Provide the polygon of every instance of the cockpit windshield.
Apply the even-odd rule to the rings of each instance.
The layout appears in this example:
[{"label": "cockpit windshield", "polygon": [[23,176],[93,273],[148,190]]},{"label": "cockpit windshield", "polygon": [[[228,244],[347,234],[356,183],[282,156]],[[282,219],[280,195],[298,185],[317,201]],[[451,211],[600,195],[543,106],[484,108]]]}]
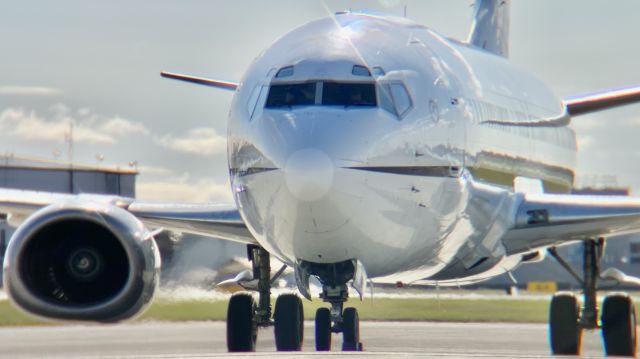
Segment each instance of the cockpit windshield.
[{"label": "cockpit windshield", "polygon": [[372,81],[363,82],[326,80],[313,80],[304,82],[290,83],[280,83],[276,82],[271,84],[265,105],[266,109],[290,109],[295,106],[338,106],[346,108],[351,107],[379,107],[401,119],[412,107],[411,98],[405,86],[400,81],[382,82],[377,83]]},{"label": "cockpit windshield", "polygon": [[375,85],[372,83],[351,83],[325,82],[323,84],[322,98],[321,105],[338,106],[376,106],[376,96]]},{"label": "cockpit windshield", "polygon": [[271,85],[265,106],[267,108],[272,108],[298,106],[311,105],[315,104],[316,90],[317,82],[309,82],[305,83],[285,84],[275,84]]}]

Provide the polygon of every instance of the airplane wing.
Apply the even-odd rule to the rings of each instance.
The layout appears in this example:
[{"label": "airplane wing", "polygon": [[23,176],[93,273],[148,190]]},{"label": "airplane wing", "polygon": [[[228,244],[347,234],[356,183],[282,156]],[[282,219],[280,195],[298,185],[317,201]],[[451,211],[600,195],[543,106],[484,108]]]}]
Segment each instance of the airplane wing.
[{"label": "airplane wing", "polygon": [[616,89],[605,90],[590,94],[574,96],[563,101],[568,113],[572,116],[577,116],[630,104],[640,102],[640,86],[637,85],[628,87]]},{"label": "airplane wing", "polygon": [[203,204],[163,203],[138,200],[131,198],[107,195],[79,194],[78,195],[58,193],[6,189],[0,189],[0,213],[8,214],[8,220],[11,225],[17,226],[32,213],[43,207],[73,201],[83,201],[91,203],[109,204],[127,210],[138,218],[150,228],[160,228],[174,232],[195,234],[250,244],[257,243],[246,227],[235,205],[217,204]]},{"label": "airplane wing", "polygon": [[523,194],[516,211],[514,227],[507,232],[503,242],[509,254],[522,253],[549,246],[560,245],[583,239],[606,237],[640,231],[640,198],[621,196],[599,196],[544,194]]}]

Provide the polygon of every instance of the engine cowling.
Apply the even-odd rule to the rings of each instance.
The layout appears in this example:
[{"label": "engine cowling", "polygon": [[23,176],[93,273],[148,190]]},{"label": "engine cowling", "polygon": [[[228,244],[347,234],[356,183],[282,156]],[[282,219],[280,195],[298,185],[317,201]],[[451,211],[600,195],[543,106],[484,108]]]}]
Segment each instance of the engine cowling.
[{"label": "engine cowling", "polygon": [[160,257],[155,240],[141,221],[127,211],[113,205],[83,202],[69,202],[45,207],[31,215],[16,231],[10,241],[4,261],[4,277],[5,289],[10,299],[21,308],[31,314],[50,319],[110,322],[128,319],[143,311],[150,303],[159,281]]}]

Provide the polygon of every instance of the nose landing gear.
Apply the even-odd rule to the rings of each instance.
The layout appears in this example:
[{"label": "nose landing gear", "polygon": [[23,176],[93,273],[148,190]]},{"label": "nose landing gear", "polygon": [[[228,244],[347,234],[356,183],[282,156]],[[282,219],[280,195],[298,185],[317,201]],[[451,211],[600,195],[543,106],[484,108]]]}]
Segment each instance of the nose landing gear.
[{"label": "nose landing gear", "polygon": [[343,333],[343,340],[342,351],[362,351],[363,347],[360,341],[359,320],[357,309],[352,307],[344,308],[344,304],[348,299],[348,291],[347,282],[354,277],[355,269],[353,261],[346,261],[341,263],[327,264],[306,263],[307,270],[311,275],[315,275],[320,281],[322,285],[322,292],[319,297],[325,302],[329,302],[332,308],[319,308],[316,312],[315,320],[316,328],[316,351],[329,351],[331,348],[332,333]]},{"label": "nose landing gear", "polygon": [[582,330],[602,329],[605,352],[609,355],[635,357],[637,349],[637,336],[635,307],[631,298],[625,293],[611,294],[604,299],[602,306],[602,313],[599,323],[598,318],[597,295],[597,281],[600,276],[600,262],[604,249],[604,239],[591,239],[584,242],[583,259],[583,279],[578,275],[563,258],[559,256],[555,248],[549,249],[549,253],[573,276],[580,282],[583,288],[584,303],[581,308],[577,299],[572,293],[556,293],[551,302],[549,323],[551,348],[554,355],[579,355],[581,351]]},{"label": "nose landing gear", "polygon": [[[343,333],[343,340],[342,351],[362,351],[363,347],[360,341],[359,320],[359,316],[356,308],[350,307],[343,309],[344,303],[348,298],[348,291],[345,283],[340,289],[323,287],[323,292],[320,297],[326,302],[331,303],[331,309],[327,308],[318,308],[316,312],[315,321],[315,338],[317,351],[331,351],[332,333]],[[342,293],[334,297],[328,294],[338,292]]]}]

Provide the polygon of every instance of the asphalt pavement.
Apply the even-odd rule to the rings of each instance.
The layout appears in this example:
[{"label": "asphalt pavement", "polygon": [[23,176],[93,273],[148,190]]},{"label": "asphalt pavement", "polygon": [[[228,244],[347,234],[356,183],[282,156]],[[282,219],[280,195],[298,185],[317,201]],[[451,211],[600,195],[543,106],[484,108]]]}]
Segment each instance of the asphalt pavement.
[{"label": "asphalt pavement", "polygon": [[[303,351],[296,353],[275,353],[273,331],[267,328],[260,331],[256,353],[230,355],[226,351],[225,322],[195,322],[181,323],[151,322],[143,323],[137,322],[129,324],[105,325],[77,325],[0,328],[0,358],[175,358],[216,358],[232,356],[236,358],[285,356],[291,358],[350,356],[364,356],[376,358],[415,358],[419,357],[438,358],[536,358],[549,356],[547,325],[538,324],[464,323],[398,322],[361,322],[361,333],[365,351],[361,353],[340,353],[341,336],[333,334],[333,351],[329,353],[314,353],[313,322],[305,323],[305,338]],[[603,357],[600,332],[587,332],[584,337],[583,355],[590,357]]]}]

